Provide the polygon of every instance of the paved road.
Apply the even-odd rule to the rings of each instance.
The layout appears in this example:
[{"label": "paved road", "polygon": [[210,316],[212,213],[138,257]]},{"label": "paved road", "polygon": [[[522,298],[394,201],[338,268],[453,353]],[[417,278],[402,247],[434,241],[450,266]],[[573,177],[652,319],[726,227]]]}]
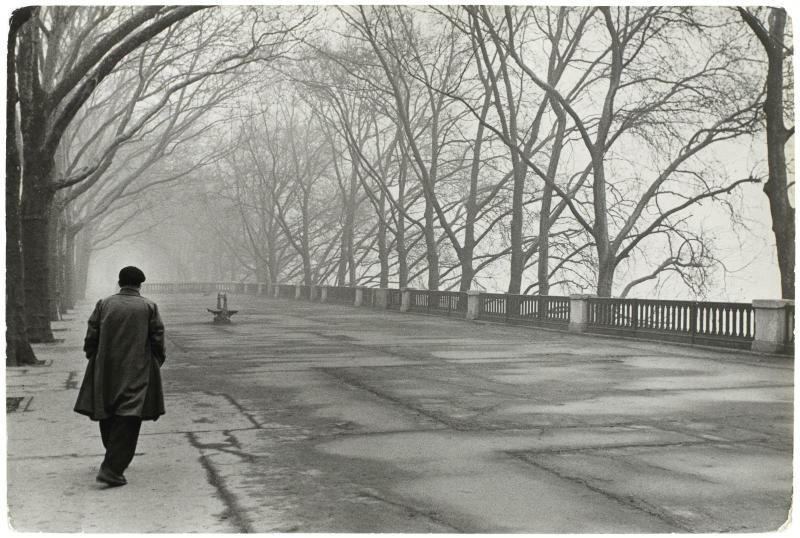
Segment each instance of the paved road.
[{"label": "paved road", "polygon": [[748,532],[776,530],[786,521],[791,499],[793,368],[789,359],[586,336],[346,307],[232,295],[231,307],[241,309],[230,326],[214,326],[205,310],[215,296],[157,296],[169,332],[169,356],[164,371],[168,414],[156,423],[146,423],[126,488],[106,490],[92,482],[102,452],[94,424],[70,412],[84,364],[79,352],[86,308],[73,314],[73,321],[57,324],[65,343],[37,348],[51,366],[8,370],[9,395],[29,395],[21,411],[9,414],[9,502],[13,526],[25,531],[384,532]]}]

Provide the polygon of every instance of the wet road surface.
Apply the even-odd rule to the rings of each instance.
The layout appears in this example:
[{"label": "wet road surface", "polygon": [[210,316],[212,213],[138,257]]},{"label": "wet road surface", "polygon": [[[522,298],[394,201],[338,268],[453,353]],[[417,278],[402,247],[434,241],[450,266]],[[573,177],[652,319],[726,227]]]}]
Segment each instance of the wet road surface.
[{"label": "wet road surface", "polygon": [[[82,377],[82,361],[53,352],[52,385],[58,373],[63,389],[47,394],[35,393],[28,414],[9,415],[9,501],[19,530],[144,530],[205,532],[754,532],[778,529],[788,517],[792,488],[793,369],[791,359],[619,340],[368,309],[231,295],[229,306],[240,310],[231,325],[212,325],[205,307],[214,305],[215,296],[185,295],[154,297],[158,301],[169,335],[168,361],[164,368],[167,415],[155,423],[145,423],[138,454],[127,474],[130,484],[113,492],[131,499],[149,488],[160,496],[179,496],[162,500],[162,522],[143,522],[123,515],[120,524],[73,513],[82,509],[67,503],[60,523],[34,519],[31,495],[42,502],[49,494],[36,492],[47,476],[68,489],[85,507],[107,502],[109,492],[84,492],[56,469],[38,473],[29,465],[37,452],[32,447],[48,428],[61,428],[66,439],[80,432],[71,466],[91,477],[88,458],[100,452],[93,425],[65,411],[35,414],[46,398],[74,399],[76,372]],[[9,373],[9,396],[31,373]],[[181,515],[163,505],[201,504]],[[63,327],[82,329],[82,311]],[[32,493],[14,484],[33,483]],[[167,480],[179,485],[170,489],[159,483]]]}]

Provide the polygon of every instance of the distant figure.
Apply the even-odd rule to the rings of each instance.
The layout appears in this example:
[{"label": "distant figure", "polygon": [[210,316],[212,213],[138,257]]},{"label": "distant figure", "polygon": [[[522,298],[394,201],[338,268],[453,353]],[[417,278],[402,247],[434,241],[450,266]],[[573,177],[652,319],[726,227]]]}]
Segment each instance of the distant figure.
[{"label": "distant figure", "polygon": [[119,274],[119,292],[99,301],[89,319],[84,350],[89,361],[74,410],[100,423],[101,438],[106,452],[97,477],[98,481],[113,486],[122,486],[128,482],[123,474],[134,456],[142,420],[156,420],[165,412],[160,370],[165,360],[164,327],[156,304],[140,295],[139,290],[146,277],[140,269],[130,266],[122,269]]}]

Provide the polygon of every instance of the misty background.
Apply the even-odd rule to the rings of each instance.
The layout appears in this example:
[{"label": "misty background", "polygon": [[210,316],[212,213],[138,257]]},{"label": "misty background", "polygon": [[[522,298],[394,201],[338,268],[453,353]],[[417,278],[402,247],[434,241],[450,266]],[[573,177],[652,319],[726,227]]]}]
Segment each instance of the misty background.
[{"label": "misty background", "polygon": [[[303,233],[303,210],[314,216],[307,240],[316,283],[379,285],[378,247],[370,238],[376,218],[395,222],[404,216],[385,199],[380,216],[374,204],[383,183],[397,195],[396,179],[405,166],[406,189],[418,198],[406,208],[411,264],[406,284],[423,289],[429,285],[421,229],[415,229],[411,219],[425,220],[425,196],[419,196],[421,175],[408,148],[397,148],[397,106],[408,106],[417,143],[429,160],[435,150],[441,177],[434,186],[456,235],[463,234],[463,200],[473,162],[479,107],[488,70],[507,70],[508,82],[499,110],[488,109],[485,121],[500,127],[513,112],[520,131],[529,130],[545,94],[510,58],[501,63],[502,45],[484,35],[490,68],[482,65],[470,14],[462,7],[410,7],[333,8],[222,8],[195,15],[183,24],[183,35],[165,37],[160,45],[178,48],[187,58],[164,68],[189,77],[186,62],[215,63],[223,49],[247,47],[253,9],[261,11],[266,25],[294,29],[268,45],[268,54],[228,72],[211,75],[184,89],[156,113],[150,129],[120,148],[91,199],[117,188],[119,200],[81,231],[88,237],[87,295],[94,296],[114,291],[117,268],[130,264],[142,267],[150,281],[302,281],[302,254],[296,247]],[[616,123],[626,122],[625,110],[648,101],[648,91],[667,93],[686,80],[698,80],[697,86],[665,98],[632,130],[651,129],[622,136],[605,156],[616,175],[609,183],[620,222],[659,167],[680,152],[681,144],[732,108],[757,99],[765,69],[757,44],[730,7],[614,10],[615,17],[650,18],[659,30],[639,30],[643,46],[628,68],[629,89],[617,102]],[[627,296],[744,301],[781,296],[768,203],[758,183],[744,183],[729,193],[699,202],[676,216],[673,229],[644,241],[618,268],[614,276],[614,294],[673,256],[681,261],[627,291]],[[591,123],[604,98],[608,39],[599,16],[590,9],[534,7],[514,9],[516,31],[524,37],[525,62],[546,75],[549,50],[577,46],[558,85],[566,92],[575,88],[593,60],[597,81],[580,87],[572,101]],[[758,121],[731,137],[724,137],[683,164],[688,170],[672,175],[648,211],[676,202],[669,190],[699,192],[709,184],[722,185],[747,176],[764,177],[766,168],[765,140]],[[595,292],[597,259],[584,247],[593,239],[577,230],[567,210],[554,223],[551,264],[564,264],[551,275],[550,293]],[[506,292],[509,286],[510,254],[510,216],[498,218],[498,212],[512,204],[511,180],[494,194],[494,208],[476,219],[485,236],[474,251],[486,261],[474,277],[472,288]],[[483,154],[477,160],[479,189],[496,188],[498,177],[514,168],[511,152],[498,135],[484,128]],[[105,82],[92,100],[103,104],[86,113],[80,131],[88,134],[109,116],[107,110],[130,103],[130,85]],[[523,242],[537,237],[543,181],[528,169],[524,176]],[[458,288],[458,262],[444,230],[434,217],[430,222],[437,246],[441,289]],[[566,186],[589,160],[578,136],[568,125],[556,178]],[[267,219],[283,211],[287,222],[271,238],[283,252],[276,275],[265,270]],[[408,100],[398,105],[375,50],[396,63],[396,77],[406,88]],[[341,272],[342,231],[351,235],[357,266]],[[525,265],[521,291],[536,292],[537,267],[534,258]],[[253,201],[267,185],[288,185],[283,199]],[[155,43],[131,58],[129,69],[146,60],[156,69]],[[311,199],[305,210],[293,180],[304,172]],[[539,136],[552,135],[556,116],[545,110]],[[503,25],[502,7],[493,7],[478,16]],[[545,143],[533,158],[545,167],[554,145]],[[725,92],[725,83],[737,88],[737,101],[708,91]],[[389,285],[399,286],[396,261],[391,260]],[[292,159],[290,145],[309,162],[279,163]],[[134,115],[149,112],[147,99],[136,103]],[[705,113],[708,100],[720,105],[716,116]],[[78,220],[95,206],[88,202],[75,212]],[[647,79],[663,74],[666,80],[656,89]],[[159,144],[170,148],[157,154],[147,150]],[[376,179],[373,169],[379,162],[383,176]],[[574,196],[583,198],[587,185]]]},{"label": "misty background", "polygon": [[[73,293],[91,298],[115,291],[117,270],[126,264],[142,267],[150,282],[183,281],[275,282],[481,290],[515,293],[597,293],[623,296],[740,301],[781,296],[768,198],[761,191],[767,172],[763,114],[765,54],[735,9],[727,7],[482,7],[419,6],[225,7],[199,10],[132,51],[94,91],[65,132],[56,155],[57,170],[66,178],[87,170],[86,177],[57,193],[59,258],[69,267],[54,277],[75,280]],[[66,50],[81,51],[81,29],[100,36],[135,8],[74,8],[62,34]],[[50,7],[44,20],[66,16]],[[603,253],[597,242],[607,241],[612,251]],[[594,141],[599,167],[586,140]]]}]

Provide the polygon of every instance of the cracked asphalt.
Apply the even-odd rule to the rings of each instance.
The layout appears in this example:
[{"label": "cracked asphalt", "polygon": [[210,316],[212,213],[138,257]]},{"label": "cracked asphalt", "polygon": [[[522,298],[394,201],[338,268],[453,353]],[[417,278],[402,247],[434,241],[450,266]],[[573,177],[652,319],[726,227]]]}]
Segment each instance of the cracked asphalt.
[{"label": "cracked asphalt", "polygon": [[146,421],[125,488],[106,489],[93,481],[103,453],[96,424],[71,411],[85,364],[80,350],[89,302],[53,326],[61,343],[35,346],[44,366],[7,369],[7,395],[24,397],[19,410],[8,414],[7,495],[11,527],[20,531],[67,532],[224,532],[572,533],[759,532],[777,530],[788,520],[792,493],[793,359],[571,334],[361,308],[232,295],[228,303],[239,311],[230,326],[213,325],[205,309],[216,301],[213,295],[154,296],[167,326],[169,356],[163,369],[167,414],[155,423]]}]

